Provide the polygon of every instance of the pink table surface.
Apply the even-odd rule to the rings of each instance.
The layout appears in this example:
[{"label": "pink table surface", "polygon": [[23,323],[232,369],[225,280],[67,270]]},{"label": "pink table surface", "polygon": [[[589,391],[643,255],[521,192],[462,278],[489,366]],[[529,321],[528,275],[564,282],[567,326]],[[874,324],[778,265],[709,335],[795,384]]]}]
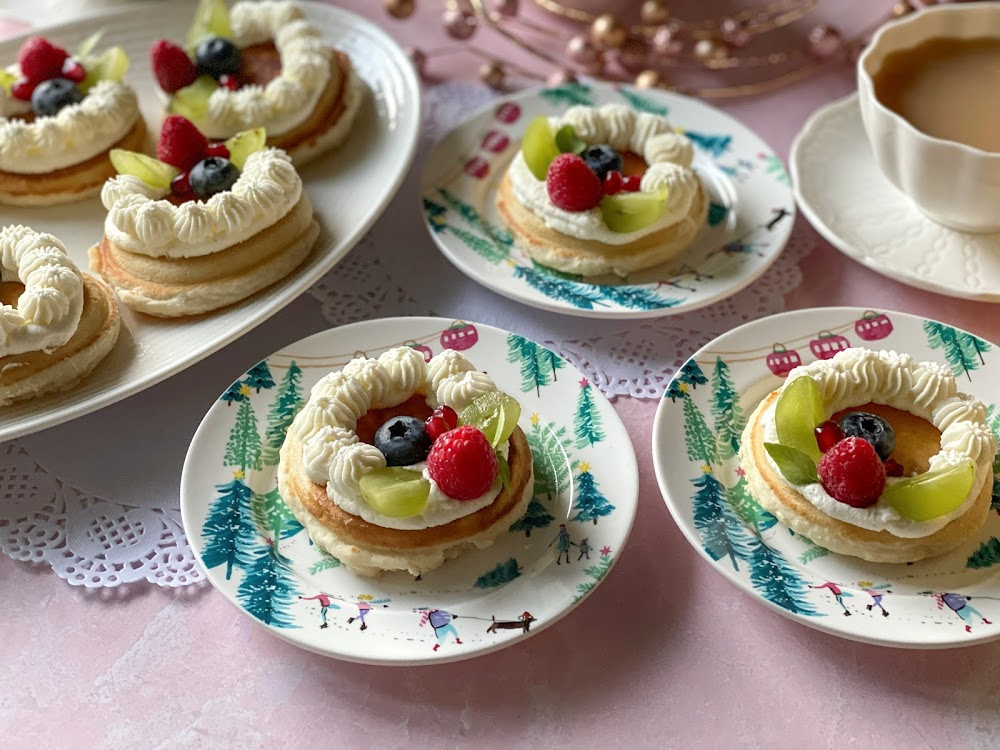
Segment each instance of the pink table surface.
[{"label": "pink table surface", "polygon": [[[940,652],[914,652],[861,645],[821,634],[784,619],[735,589],[697,557],[666,512],[654,478],[649,444],[655,402],[619,399],[615,405],[634,438],[640,469],[640,501],[633,535],[615,570],[578,609],[558,625],[514,647],[464,663],[408,669],[359,666],[314,656],[270,636],[205,586],[171,592],[142,584],[93,592],[70,587],[45,567],[35,568],[0,556],[0,660],[6,667],[0,702],[0,745],[7,747],[434,747],[471,745],[533,748],[626,746],[643,747],[997,747],[1000,741],[1000,644]],[[994,306],[961,301],[916,290],[872,273],[817,238],[817,248],[802,264],[803,284],[785,298],[788,309],[843,303],[932,315],[998,341],[1000,325]],[[792,137],[815,107],[851,91],[854,77],[845,68],[766,96],[724,106],[787,156]],[[434,26],[432,7],[407,26],[386,21],[373,0],[350,0],[341,4],[380,21],[401,40],[445,43]],[[860,18],[856,3],[849,20]]]}]

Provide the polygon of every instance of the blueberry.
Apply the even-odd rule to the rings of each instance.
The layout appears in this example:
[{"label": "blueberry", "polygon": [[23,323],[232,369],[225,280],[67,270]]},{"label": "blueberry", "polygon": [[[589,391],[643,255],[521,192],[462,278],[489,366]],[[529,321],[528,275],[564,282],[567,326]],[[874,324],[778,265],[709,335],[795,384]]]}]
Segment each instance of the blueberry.
[{"label": "blueberry", "polygon": [[217,193],[229,190],[239,178],[240,172],[229,160],[221,157],[207,157],[196,164],[189,172],[189,183],[191,188],[198,197],[205,199]]},{"label": "blueberry", "polygon": [[587,147],[581,155],[587,165],[597,176],[603,182],[608,172],[615,171],[621,172],[623,168],[623,160],[619,153],[608,145],[597,145]]},{"label": "blueberry", "polygon": [[894,430],[884,418],[867,412],[852,412],[843,416],[839,421],[839,425],[845,436],[852,436],[859,437],[872,444],[880,458],[884,461],[888,459],[895,446],[895,437]]},{"label": "blueberry", "polygon": [[40,116],[53,116],[66,106],[77,103],[83,99],[83,95],[78,86],[73,81],[63,78],[53,78],[38,84],[31,96],[31,104],[35,113]]},{"label": "blueberry", "polygon": [[399,415],[388,420],[375,432],[373,444],[385,457],[387,466],[407,466],[424,461],[427,457],[431,447],[431,441],[425,430],[424,422],[413,417]]},{"label": "blueberry", "polygon": [[241,64],[241,56],[240,49],[229,40],[219,37],[213,37],[200,43],[196,50],[197,69],[199,73],[217,78],[224,74],[232,75],[239,72]]}]

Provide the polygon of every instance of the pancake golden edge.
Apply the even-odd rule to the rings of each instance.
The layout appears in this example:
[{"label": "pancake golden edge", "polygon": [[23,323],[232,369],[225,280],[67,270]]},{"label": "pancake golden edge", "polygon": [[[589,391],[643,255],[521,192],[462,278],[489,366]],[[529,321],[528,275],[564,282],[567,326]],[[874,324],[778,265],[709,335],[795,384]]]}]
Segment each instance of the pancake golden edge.
[{"label": "pancake golden edge", "polygon": [[706,221],[709,201],[700,181],[698,190],[687,215],[678,222],[624,245],[613,245],[593,240],[583,240],[554,230],[516,199],[509,176],[505,174],[498,186],[496,204],[499,212],[527,255],[542,265],[564,272],[592,276],[611,274],[622,276],[669,261],[688,248]]},{"label": "pancake golden edge", "polygon": [[790,485],[770,464],[764,444],[764,432],[761,422],[762,416],[777,399],[780,391],[776,390],[763,399],[751,415],[743,434],[739,456],[751,494],[763,508],[771,513],[784,525],[830,551],[880,563],[907,563],[944,554],[960,546],[976,533],[989,516],[993,483],[988,480],[968,511],[936,532],[925,537],[911,538],[898,537],[886,531],[872,531],[833,518],[818,509]]},{"label": "pancake golden edge", "polygon": [[120,316],[117,302],[111,289],[101,280],[83,273],[84,306],[80,321],[75,332],[67,343],[49,352],[38,351],[0,357],[0,406],[50,393],[69,390],[89,375],[114,347],[120,333]]},{"label": "pancake golden edge", "polygon": [[278,488],[283,501],[307,530],[314,543],[336,557],[355,574],[372,577],[384,571],[404,570],[414,575],[420,575],[441,566],[447,560],[469,549],[488,547],[517,520],[523,516],[533,495],[533,473],[531,452],[523,432],[518,426],[509,438],[509,455],[510,483],[493,502],[477,511],[443,525],[416,530],[390,529],[370,523],[343,510],[328,497],[326,487],[310,480],[306,474],[302,458],[302,444],[290,430],[281,449],[278,471]]}]

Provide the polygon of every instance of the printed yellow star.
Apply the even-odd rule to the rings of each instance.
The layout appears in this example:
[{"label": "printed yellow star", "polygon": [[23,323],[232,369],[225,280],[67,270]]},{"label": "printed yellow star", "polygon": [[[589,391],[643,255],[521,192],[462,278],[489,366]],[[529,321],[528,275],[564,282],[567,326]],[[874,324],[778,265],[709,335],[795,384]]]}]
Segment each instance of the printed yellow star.
[{"label": "printed yellow star", "polygon": [[711,474],[713,470],[711,466],[710,465],[706,463],[701,466],[701,470],[706,474]]},{"label": "printed yellow star", "polygon": [[517,263],[514,261],[509,259],[504,262],[509,266],[512,267],[516,267]]},{"label": "printed yellow star", "polygon": [[674,126],[673,128],[674,132],[680,134],[684,135],[684,130],[682,127],[678,126]]},{"label": "printed yellow star", "polygon": [[251,389],[249,385],[243,383],[239,390],[240,394],[244,396],[251,396]]},{"label": "printed yellow star", "polygon": [[532,413],[530,417],[530,421],[532,425],[537,426],[540,420],[539,415],[536,413]]},{"label": "printed yellow star", "polygon": [[678,385],[678,389],[684,393],[688,393],[689,389],[688,383],[682,382]]},{"label": "printed yellow star", "polygon": [[234,479],[239,480],[243,480],[245,476],[245,472],[242,470],[234,470],[233,475]]},{"label": "printed yellow star", "polygon": [[588,461],[583,461],[578,465],[578,469],[581,473],[590,471],[591,466]]}]

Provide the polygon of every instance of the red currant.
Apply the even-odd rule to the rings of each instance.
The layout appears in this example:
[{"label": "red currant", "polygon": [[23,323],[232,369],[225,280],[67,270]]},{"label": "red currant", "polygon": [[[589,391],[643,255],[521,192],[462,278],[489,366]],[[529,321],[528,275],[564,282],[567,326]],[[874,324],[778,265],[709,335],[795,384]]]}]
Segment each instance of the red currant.
[{"label": "red currant", "polygon": [[238,79],[235,75],[223,74],[218,79],[220,85],[230,90],[235,90],[239,89],[241,85]]},{"label": "red currant", "polygon": [[832,420],[827,420],[816,427],[814,431],[816,436],[817,444],[822,453],[826,453],[835,445],[839,442],[844,439],[844,434],[838,423]]},{"label": "red currant", "polygon": [[618,171],[612,170],[607,173],[604,179],[603,186],[603,193],[606,195],[612,195],[616,194],[622,190],[623,180],[622,174]]},{"label": "red currant", "polygon": [[231,153],[224,143],[214,143],[208,145],[205,151],[205,157],[217,157],[229,159]]},{"label": "red currant", "polygon": [[446,422],[443,417],[436,415],[431,415],[425,422],[425,430],[427,435],[432,441],[436,441],[439,437],[447,432],[451,429]]},{"label": "red currant", "polygon": [[458,425],[458,416],[456,411],[451,407],[447,405],[441,405],[435,410],[434,414],[443,418],[448,425],[450,429],[455,429]]},{"label": "red currant", "polygon": [[25,78],[21,78],[14,82],[11,87],[11,93],[16,98],[25,101],[30,101],[33,92],[37,84],[32,82]]},{"label": "red currant", "polygon": [[904,467],[899,463],[890,457],[884,463],[886,475],[890,477],[902,477],[904,474]]},{"label": "red currant", "polygon": [[71,58],[67,58],[63,65],[62,74],[68,79],[76,83],[83,81],[86,75],[86,71],[81,63]]},{"label": "red currant", "polygon": [[189,196],[193,193],[189,180],[189,176],[187,172],[180,172],[171,182],[171,187],[174,194],[183,197]]},{"label": "red currant", "polygon": [[631,175],[623,179],[622,188],[625,192],[639,192],[641,185],[641,178],[637,175]]}]

